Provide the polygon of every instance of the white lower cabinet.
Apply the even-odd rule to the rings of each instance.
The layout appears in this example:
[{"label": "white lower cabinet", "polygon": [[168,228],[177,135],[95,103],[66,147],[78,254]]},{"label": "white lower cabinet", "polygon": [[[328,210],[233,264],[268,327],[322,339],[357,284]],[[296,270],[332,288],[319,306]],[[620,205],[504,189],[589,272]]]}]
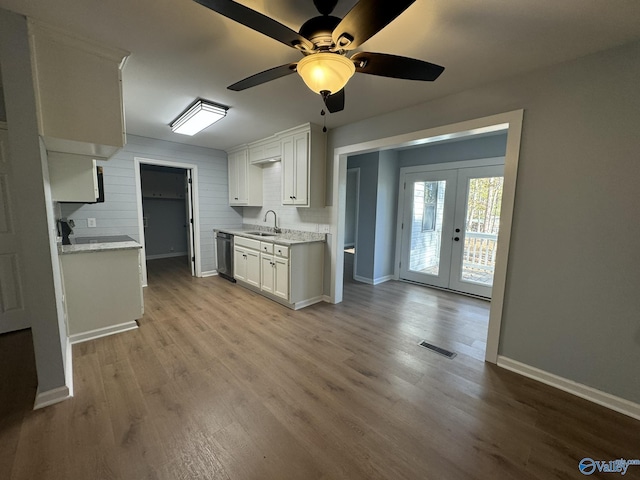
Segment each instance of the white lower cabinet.
[{"label": "white lower cabinet", "polygon": [[236,247],[234,249],[234,277],[251,285],[259,287],[260,285],[260,263],[259,252],[248,248]]},{"label": "white lower cabinet", "polygon": [[287,300],[289,299],[289,264],[288,260],[273,255],[261,254],[261,290]]},{"label": "white lower cabinet", "polygon": [[241,284],[293,309],[298,309],[323,300],[323,283],[324,243],[306,243],[287,246],[235,236],[234,241],[234,277]]}]

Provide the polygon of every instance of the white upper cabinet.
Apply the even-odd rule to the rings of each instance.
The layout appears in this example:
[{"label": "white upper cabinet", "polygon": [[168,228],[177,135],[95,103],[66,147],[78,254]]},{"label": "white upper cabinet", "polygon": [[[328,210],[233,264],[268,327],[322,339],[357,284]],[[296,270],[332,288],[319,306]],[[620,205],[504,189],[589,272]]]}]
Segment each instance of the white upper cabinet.
[{"label": "white upper cabinet", "polygon": [[91,203],[96,202],[98,195],[98,183],[96,169],[96,160],[82,155],[54,152],[49,152],[48,159],[49,178],[51,187],[52,200],[60,202],[74,202]]},{"label": "white upper cabinet", "polygon": [[43,138],[48,151],[65,152],[107,159],[126,143],[121,80],[121,70],[129,53],[115,48],[109,48],[30,19],[29,28],[32,61],[39,126],[39,131]]},{"label": "white upper cabinet", "polygon": [[300,207],[325,207],[325,151],[326,139],[320,128],[314,125],[308,124],[282,134],[282,204]]},{"label": "white upper cabinet", "polygon": [[251,164],[258,164],[279,161],[281,157],[281,143],[279,138],[271,138],[256,142],[249,145],[249,160]]},{"label": "white upper cabinet", "polygon": [[245,147],[240,149],[231,151],[228,154],[229,203],[230,206],[262,206],[262,194],[263,190],[262,183],[262,168],[249,164],[248,149]]}]

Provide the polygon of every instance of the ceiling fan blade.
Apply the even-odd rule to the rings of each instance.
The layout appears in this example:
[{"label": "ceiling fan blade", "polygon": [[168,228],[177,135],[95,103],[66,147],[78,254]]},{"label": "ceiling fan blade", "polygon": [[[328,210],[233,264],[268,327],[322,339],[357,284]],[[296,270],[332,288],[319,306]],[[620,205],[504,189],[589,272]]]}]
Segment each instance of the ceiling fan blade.
[{"label": "ceiling fan blade", "polygon": [[380,53],[358,52],[350,58],[355,64],[357,72],[374,75],[394,78],[427,81],[433,81],[438,78],[445,68],[441,66],[420,60],[411,58]]},{"label": "ceiling fan blade", "polygon": [[334,94],[327,96],[324,100],[325,105],[330,113],[335,113],[343,110],[345,103],[345,93],[344,88]]},{"label": "ceiling fan blade", "polygon": [[272,68],[268,70],[255,74],[227,87],[229,90],[240,91],[283,77],[295,72],[297,63],[292,63]]},{"label": "ceiling fan blade", "polygon": [[347,14],[333,31],[332,36],[334,43],[340,48],[347,50],[352,50],[356,48],[381,30],[407,9],[416,0],[360,0]]},{"label": "ceiling fan blade", "polygon": [[339,0],[313,0],[314,5],[321,15],[330,15],[333,11]]},{"label": "ceiling fan blade", "polygon": [[312,51],[315,47],[310,41],[288,27],[256,11],[230,0],[193,0],[196,2],[222,15],[289,46],[298,49]]}]

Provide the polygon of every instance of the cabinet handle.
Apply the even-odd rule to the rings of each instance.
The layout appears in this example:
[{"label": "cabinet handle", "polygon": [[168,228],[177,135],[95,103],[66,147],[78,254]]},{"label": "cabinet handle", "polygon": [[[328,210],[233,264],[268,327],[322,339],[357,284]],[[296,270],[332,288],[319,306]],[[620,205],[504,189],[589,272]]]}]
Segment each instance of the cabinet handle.
[{"label": "cabinet handle", "polygon": [[291,197],[294,199],[296,199],[296,196]]},{"label": "cabinet handle", "polygon": [[238,197],[233,198],[236,200],[238,200]]}]

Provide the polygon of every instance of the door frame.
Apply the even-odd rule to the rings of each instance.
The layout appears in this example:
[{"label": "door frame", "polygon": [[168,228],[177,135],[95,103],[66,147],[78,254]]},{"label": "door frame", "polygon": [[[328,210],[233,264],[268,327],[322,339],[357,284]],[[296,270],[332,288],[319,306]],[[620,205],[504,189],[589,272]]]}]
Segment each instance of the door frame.
[{"label": "door frame", "polygon": [[141,157],[134,157],[134,169],[139,236],[142,247],[141,251],[142,279],[143,286],[147,287],[147,278],[146,255],[145,240],[143,218],[142,191],[140,169],[141,164],[161,166],[191,170],[193,200],[192,205],[194,239],[195,273],[196,278],[202,276],[201,267],[200,226],[197,165],[173,161],[153,159]]},{"label": "door frame", "polygon": [[[355,173],[356,177],[356,194],[355,221],[354,244],[353,274],[352,276],[355,280],[357,269],[357,263],[358,247],[357,249],[358,242],[359,216],[360,198],[359,200],[360,190],[360,178],[361,174],[360,167],[355,167],[351,168],[348,168],[347,171],[351,171]],[[346,198],[345,200],[345,209],[346,207]],[[345,246],[343,242],[343,251]]]},{"label": "door frame", "polygon": [[516,188],[516,184],[524,111],[521,109],[508,112],[394,136],[338,147],[333,150],[332,206],[333,224],[336,234],[330,237],[330,249],[331,269],[329,300],[334,303],[340,303],[343,297],[344,257],[343,246],[344,242],[347,158],[353,155],[410,146],[424,145],[436,142],[461,138],[484,133],[507,131],[507,141],[505,158],[504,185],[501,213],[501,225],[503,233],[499,238],[492,300],[490,310],[485,361],[497,364],[506,281]]},{"label": "door frame", "polygon": [[[504,167],[505,163],[505,157],[490,157],[488,158],[453,162],[430,164],[418,166],[405,167],[401,167],[399,173],[399,191],[396,233],[396,240],[394,278],[400,280],[400,266],[402,251],[402,244],[403,240],[402,235],[402,224],[405,213],[405,195],[403,186],[407,176],[415,173],[443,171],[448,170],[457,170],[469,168],[482,167],[499,166]],[[435,285],[439,288],[448,288]]]}]

